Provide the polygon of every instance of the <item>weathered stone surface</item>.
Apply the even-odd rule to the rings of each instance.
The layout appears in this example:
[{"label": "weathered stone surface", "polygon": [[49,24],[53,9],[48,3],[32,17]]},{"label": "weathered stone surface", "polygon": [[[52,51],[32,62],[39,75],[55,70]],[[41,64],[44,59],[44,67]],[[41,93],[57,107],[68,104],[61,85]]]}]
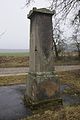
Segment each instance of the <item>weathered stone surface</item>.
[{"label": "weathered stone surface", "polygon": [[60,97],[59,88],[60,90],[59,81],[55,76],[54,73],[53,56],[53,38],[52,21],[52,16],[54,13],[54,12],[44,8],[41,9],[33,8],[33,10],[31,10],[28,16],[28,17],[30,20],[30,68],[28,76],[26,91],[26,98],[28,102],[36,103],[40,103],[40,101],[51,100],[59,99]]},{"label": "weathered stone surface", "polygon": [[55,11],[53,11],[55,10],[51,11],[48,9],[44,8],[38,9],[35,7],[34,6],[33,10],[30,11],[27,17],[30,19],[31,19],[36,12],[39,13],[48,14],[51,15],[49,14],[54,15]]},{"label": "weathered stone surface", "polygon": [[29,76],[28,81],[30,83],[26,84],[28,85],[27,88],[27,95],[31,97],[30,98],[34,101],[37,100],[35,101],[46,99],[54,99],[52,98],[56,99],[60,97],[59,94],[60,96],[59,89],[60,91],[59,81],[55,76],[53,72],[40,72],[38,73],[29,73],[28,78]]},{"label": "weathered stone surface", "polygon": [[[44,12],[38,12],[44,10],[42,9],[37,10],[39,9],[34,10],[34,8],[31,13],[29,17],[30,17],[30,72],[45,72],[52,71],[53,69],[53,38],[52,23],[52,14],[53,16],[52,11],[50,15],[50,11],[51,10],[47,10],[45,11],[49,11],[49,13],[48,14]],[[32,15],[33,14],[35,15]]]}]

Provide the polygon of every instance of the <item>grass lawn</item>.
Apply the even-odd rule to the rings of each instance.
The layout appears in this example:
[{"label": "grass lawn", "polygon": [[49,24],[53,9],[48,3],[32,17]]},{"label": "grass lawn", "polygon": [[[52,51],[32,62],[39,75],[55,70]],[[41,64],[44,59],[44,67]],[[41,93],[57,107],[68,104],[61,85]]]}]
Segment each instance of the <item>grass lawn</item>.
[{"label": "grass lawn", "polygon": [[[0,68],[2,68],[7,67],[5,68],[12,67],[29,67],[29,52],[21,52],[15,53],[17,52],[13,53],[12,52],[10,53],[0,53]],[[80,59],[77,57],[60,57],[58,60],[54,58],[54,65],[76,65],[80,64]]]},{"label": "grass lawn", "polygon": [[29,57],[25,56],[0,56],[0,68],[4,68],[15,67],[29,67]]}]

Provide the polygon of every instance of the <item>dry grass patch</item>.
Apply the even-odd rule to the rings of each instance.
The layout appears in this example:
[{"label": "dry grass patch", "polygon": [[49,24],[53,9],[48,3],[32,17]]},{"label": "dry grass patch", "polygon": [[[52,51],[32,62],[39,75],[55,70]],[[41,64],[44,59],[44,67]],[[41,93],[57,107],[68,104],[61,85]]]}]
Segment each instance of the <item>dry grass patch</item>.
[{"label": "dry grass patch", "polygon": [[63,109],[57,111],[53,111],[49,110],[43,112],[45,113],[42,114],[36,114],[30,117],[22,119],[23,120],[80,120],[80,106],[68,106]]},{"label": "dry grass patch", "polygon": [[14,75],[16,76],[12,75],[14,76],[1,76],[0,79],[0,86],[9,85],[17,84],[21,84],[26,83],[27,77],[27,75]]},{"label": "dry grass patch", "polygon": [[[0,52],[0,66],[1,68],[6,67],[29,67],[29,53],[7,53],[1,54]],[[58,59],[54,58],[54,65],[80,65],[80,59],[77,57],[61,57]]]},{"label": "dry grass patch", "polygon": [[60,72],[56,73],[59,75],[59,80],[60,78],[61,83],[72,85],[76,88],[79,89],[80,89],[80,70],[73,70],[75,71],[70,71]]},{"label": "dry grass patch", "polygon": [[66,114],[66,116],[67,120],[80,120],[80,105],[76,106],[71,106],[73,107],[68,106],[65,108]]},{"label": "dry grass patch", "polygon": [[13,67],[29,67],[29,56],[0,56],[0,68],[4,68]]},{"label": "dry grass patch", "polygon": [[53,111],[49,110],[43,112],[45,113],[40,113],[42,114],[39,113],[27,118],[21,119],[22,120],[66,120],[65,117],[66,119],[65,112],[62,108],[62,110]]}]

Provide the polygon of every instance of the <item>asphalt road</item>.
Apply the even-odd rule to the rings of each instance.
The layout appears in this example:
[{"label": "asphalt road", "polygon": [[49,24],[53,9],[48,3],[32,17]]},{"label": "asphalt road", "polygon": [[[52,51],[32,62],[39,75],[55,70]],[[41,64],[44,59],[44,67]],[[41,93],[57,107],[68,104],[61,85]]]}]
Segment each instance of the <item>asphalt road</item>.
[{"label": "asphalt road", "polygon": [[[22,74],[28,74],[26,73],[30,70],[29,69],[28,67],[21,67],[17,68],[0,68],[0,76],[4,76],[13,75],[22,75],[20,74],[24,75]],[[55,66],[55,71],[66,71],[73,70],[80,69],[80,65],[68,65],[66,66]]]},{"label": "asphalt road", "polygon": [[31,110],[30,112],[29,108],[27,108],[24,106],[23,99],[22,99],[24,95],[25,89],[26,86],[24,85],[15,85],[11,86],[4,86],[0,87],[0,120],[17,120],[28,116],[31,115]]}]

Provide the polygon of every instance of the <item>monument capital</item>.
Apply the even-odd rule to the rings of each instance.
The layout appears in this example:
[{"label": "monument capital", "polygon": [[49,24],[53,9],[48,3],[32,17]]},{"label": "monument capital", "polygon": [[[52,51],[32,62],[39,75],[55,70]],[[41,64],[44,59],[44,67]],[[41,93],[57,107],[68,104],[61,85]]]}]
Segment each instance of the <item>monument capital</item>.
[{"label": "monument capital", "polygon": [[30,20],[35,14],[47,14],[53,16],[55,14],[55,10],[51,11],[48,9],[45,8],[37,9],[35,6],[29,13],[27,16]]}]

